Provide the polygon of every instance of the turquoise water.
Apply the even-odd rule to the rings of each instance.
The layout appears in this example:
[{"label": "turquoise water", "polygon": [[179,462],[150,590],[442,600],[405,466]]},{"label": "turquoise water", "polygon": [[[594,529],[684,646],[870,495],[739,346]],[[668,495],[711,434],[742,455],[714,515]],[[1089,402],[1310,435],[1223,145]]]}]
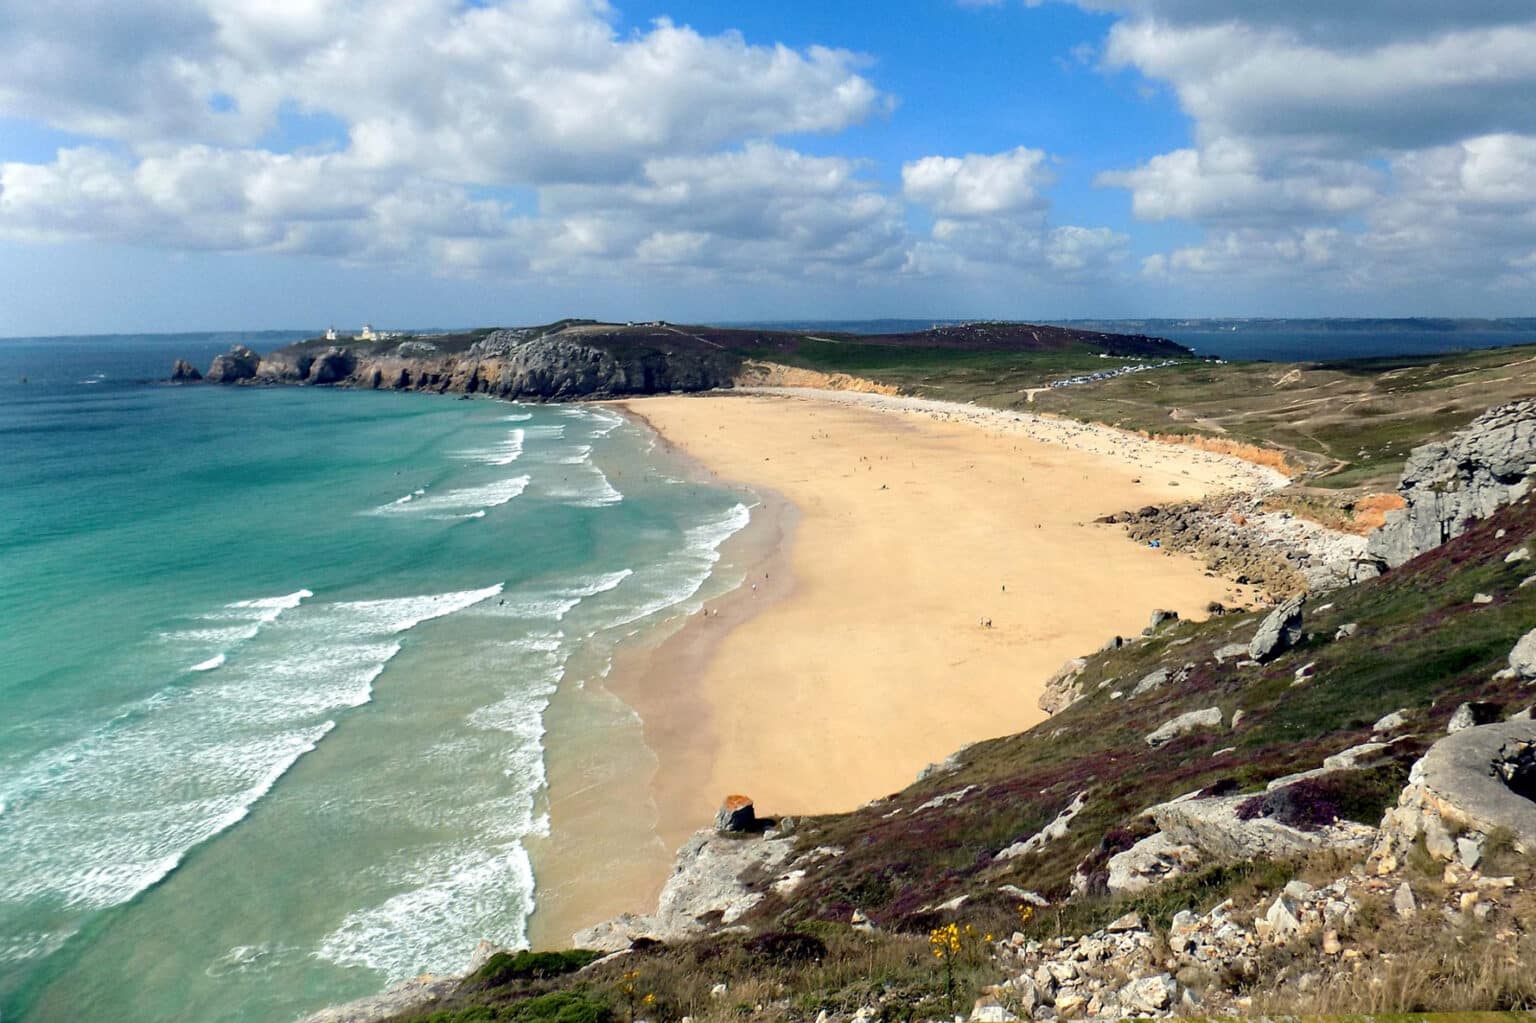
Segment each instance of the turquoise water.
[{"label": "turquoise water", "polygon": [[152,385],[178,354],[204,364],[228,337],[0,340],[0,1019],[279,1021],[418,973],[459,969],[480,939],[518,945],[534,905],[534,881],[522,839],[545,832],[543,714],[552,693],[606,671],[613,647],[730,584],[712,575],[720,547],[750,516],[738,494],[685,480],[642,430],[603,408],[522,406],[421,395]]}]

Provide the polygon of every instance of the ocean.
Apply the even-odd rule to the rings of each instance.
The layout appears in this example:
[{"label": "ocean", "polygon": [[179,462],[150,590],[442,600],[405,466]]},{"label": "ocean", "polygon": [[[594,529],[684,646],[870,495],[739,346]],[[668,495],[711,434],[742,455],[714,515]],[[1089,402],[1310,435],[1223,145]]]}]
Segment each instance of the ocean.
[{"label": "ocean", "polygon": [[[693,479],[644,429],[599,406],[532,406],[414,394],[159,385],[176,356],[204,366],[237,335],[0,340],[0,1019],[276,1023],[421,973],[460,970],[479,940],[521,945],[536,901],[527,843],[547,833],[546,712],[556,692],[603,678],[618,647],[664,631],[740,578],[720,548],[751,519],[750,497]],[[276,347],[291,336],[265,335],[257,347]]]}]

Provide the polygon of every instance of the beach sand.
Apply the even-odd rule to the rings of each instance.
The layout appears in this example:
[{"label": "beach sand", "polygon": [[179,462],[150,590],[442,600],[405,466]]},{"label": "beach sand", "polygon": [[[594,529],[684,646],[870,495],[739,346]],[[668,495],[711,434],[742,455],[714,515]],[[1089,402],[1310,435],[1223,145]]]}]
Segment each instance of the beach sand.
[{"label": "beach sand", "polygon": [[[1036,705],[1045,681],[1066,659],[1093,651],[1114,635],[1139,634],[1154,607],[1201,619],[1211,600],[1233,604],[1252,596],[1182,555],[1140,546],[1094,519],[1110,512],[1275,481],[1229,458],[1074,423],[869,395],[777,391],[759,394],[646,398],[621,405],[724,483],[744,484],[765,497],[750,550],[735,555],[748,580],[661,644],[633,652],[615,666],[606,688],[640,715],[654,768],[576,790],[551,771],[553,848],[535,852],[541,906],[533,921],[536,947],[560,945],[572,930],[624,911],[649,911],[678,844],[708,821],[726,793],[747,793],[764,815],[841,812],[903,788],[925,766],[976,740],[1024,731],[1047,716]],[[625,864],[616,875],[593,864]]]}]

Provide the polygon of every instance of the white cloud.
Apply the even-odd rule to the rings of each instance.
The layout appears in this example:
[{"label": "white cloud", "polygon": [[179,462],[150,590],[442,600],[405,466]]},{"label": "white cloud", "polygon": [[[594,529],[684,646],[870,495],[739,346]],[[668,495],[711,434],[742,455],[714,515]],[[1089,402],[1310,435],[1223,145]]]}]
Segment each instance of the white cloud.
[{"label": "white cloud", "polygon": [[970,217],[1008,213],[1037,208],[1044,204],[1038,191],[1053,181],[1046,154],[1039,150],[1020,147],[993,155],[969,154],[963,157],[930,156],[904,165],[902,169],[903,190],[907,198],[932,208],[937,214],[947,217]]}]

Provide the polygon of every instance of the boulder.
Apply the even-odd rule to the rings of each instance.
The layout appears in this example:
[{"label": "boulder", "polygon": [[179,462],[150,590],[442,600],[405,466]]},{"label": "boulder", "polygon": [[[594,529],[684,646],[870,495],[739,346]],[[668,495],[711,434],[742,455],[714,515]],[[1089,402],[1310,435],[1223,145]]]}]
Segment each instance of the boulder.
[{"label": "boulder", "polygon": [[1164,624],[1179,622],[1179,614],[1175,610],[1157,609],[1151,613],[1146,632],[1151,633],[1160,629]]},{"label": "boulder", "polygon": [[1223,724],[1224,716],[1220,708],[1213,707],[1202,710],[1187,712],[1164,723],[1146,737],[1147,744],[1154,747],[1162,745],[1176,738],[1193,731],[1204,728],[1218,728]]},{"label": "boulder", "polygon": [[202,380],[203,376],[201,372],[185,360],[178,359],[174,361],[170,380],[175,383],[197,382]]},{"label": "boulder", "polygon": [[1387,523],[1369,537],[1368,554],[1393,568],[1463,533],[1471,520],[1484,518],[1528,493],[1530,476],[1536,469],[1536,400],[1523,400],[1491,409],[1445,441],[1423,445],[1411,453],[1397,489],[1405,501],[1404,509],[1387,513]]},{"label": "boulder", "polygon": [[1377,831],[1369,826],[1341,820],[1314,830],[1302,830],[1270,817],[1239,818],[1236,811],[1253,796],[1239,794],[1225,797],[1177,800],[1153,807],[1147,812],[1172,845],[1189,846],[1205,860],[1283,859],[1306,854],[1320,848],[1369,849]]},{"label": "boulder", "polygon": [[1273,658],[1298,643],[1303,635],[1302,595],[1296,595],[1277,607],[1263,620],[1248,647],[1248,654],[1251,659],[1262,663]]},{"label": "boulder", "polygon": [[1531,680],[1536,679],[1536,629],[1532,629],[1520,638],[1510,652],[1508,660],[1509,669],[1522,679]]},{"label": "boulder", "polygon": [[723,834],[748,832],[754,830],[756,819],[753,801],[748,796],[732,794],[726,797],[716,814],[715,823],[716,831]]},{"label": "boulder", "polygon": [[1128,1009],[1145,1013],[1160,1013],[1173,1004],[1177,991],[1177,984],[1169,974],[1162,973],[1155,976],[1138,978],[1127,983],[1119,992],[1118,1001]]},{"label": "boulder", "polygon": [[1482,725],[1493,723],[1499,719],[1501,710],[1498,704],[1475,701],[1460,703],[1447,726],[1447,733],[1454,733]]},{"label": "boulder", "polygon": [[214,358],[205,377],[211,383],[235,383],[252,379],[256,376],[262,358],[251,349],[243,345],[236,344],[229,351]]}]

